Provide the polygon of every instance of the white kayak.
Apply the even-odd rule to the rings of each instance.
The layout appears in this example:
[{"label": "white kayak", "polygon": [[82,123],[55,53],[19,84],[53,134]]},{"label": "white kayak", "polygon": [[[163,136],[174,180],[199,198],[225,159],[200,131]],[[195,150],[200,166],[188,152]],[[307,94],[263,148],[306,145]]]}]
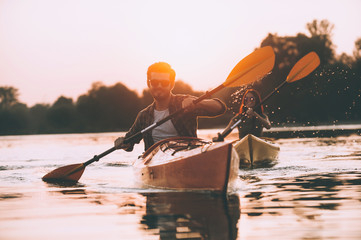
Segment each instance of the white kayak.
[{"label": "white kayak", "polygon": [[135,162],[133,167],[136,179],[143,184],[151,187],[184,190],[208,190],[220,192],[227,192],[229,186],[233,184],[238,175],[239,163],[238,155],[230,142],[221,142],[215,143],[209,142],[196,138],[178,137],[163,140],[155,144],[144,153],[142,157]]},{"label": "white kayak", "polygon": [[255,167],[267,167],[275,165],[277,163],[279,154],[280,148],[279,146],[271,142],[255,136],[250,134],[249,134],[233,144],[235,149],[239,155],[240,161],[240,168]]}]

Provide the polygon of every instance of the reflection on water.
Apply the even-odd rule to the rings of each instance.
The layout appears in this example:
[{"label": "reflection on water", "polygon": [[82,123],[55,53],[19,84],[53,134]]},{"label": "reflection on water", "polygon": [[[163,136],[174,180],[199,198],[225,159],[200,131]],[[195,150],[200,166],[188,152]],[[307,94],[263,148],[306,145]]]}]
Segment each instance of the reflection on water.
[{"label": "reflection on water", "polygon": [[[292,239],[361,239],[361,136],[356,135],[327,138],[293,138],[275,140],[281,149],[277,165],[243,170],[239,170],[239,177],[236,189],[227,198],[207,192],[178,192],[143,188],[134,182],[131,164],[143,151],[143,145],[137,145],[133,152],[116,151],[97,162],[87,167],[78,184],[58,184],[44,183],[40,177],[57,167],[83,162],[111,147],[114,139],[121,134],[115,133],[104,134],[76,134],[0,137],[0,239],[47,239],[58,240],[69,239],[203,239]],[[212,132],[206,134],[214,136]]]},{"label": "reflection on water", "polygon": [[147,197],[146,204],[146,214],[143,215],[141,223],[145,225],[146,231],[159,235],[160,239],[237,239],[237,223],[239,219],[240,213],[239,199],[238,195],[230,195],[226,197],[203,193],[165,192],[163,193],[144,193],[143,195]]},{"label": "reflection on water", "polygon": [[[261,181],[254,182],[254,189],[244,194],[242,204],[241,213],[247,217],[239,222],[241,227],[247,224],[252,227],[247,231],[241,233],[241,235],[248,237],[253,235],[249,232],[258,228],[261,223],[265,224],[262,231],[269,231],[269,238],[286,239],[360,239],[361,235],[361,204],[361,171],[352,171],[350,172],[335,173],[316,175],[310,175],[300,176],[293,179],[285,178],[279,178],[269,183],[265,183]],[[280,232],[284,232],[288,234],[287,236],[276,236]],[[251,237],[253,239],[263,239],[258,237]],[[287,226],[287,230],[281,229]]]}]

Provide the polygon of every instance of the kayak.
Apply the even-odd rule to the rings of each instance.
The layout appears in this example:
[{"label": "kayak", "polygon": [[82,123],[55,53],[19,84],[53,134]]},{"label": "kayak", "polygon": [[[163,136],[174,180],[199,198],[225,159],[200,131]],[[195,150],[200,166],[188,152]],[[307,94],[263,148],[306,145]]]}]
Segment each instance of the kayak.
[{"label": "kayak", "polygon": [[276,164],[278,159],[278,155],[280,150],[279,146],[269,141],[262,139],[250,134],[238,141],[234,143],[234,147],[237,152],[239,156],[240,162],[240,168],[257,167],[267,167],[272,166]]},{"label": "kayak", "polygon": [[209,190],[219,192],[227,192],[228,188],[233,185],[238,175],[239,163],[238,153],[234,150],[232,143],[223,142],[217,143],[208,142],[197,138],[185,137],[175,137],[160,141],[151,147],[135,162],[133,167],[136,180],[146,186],[161,188],[181,190]]}]

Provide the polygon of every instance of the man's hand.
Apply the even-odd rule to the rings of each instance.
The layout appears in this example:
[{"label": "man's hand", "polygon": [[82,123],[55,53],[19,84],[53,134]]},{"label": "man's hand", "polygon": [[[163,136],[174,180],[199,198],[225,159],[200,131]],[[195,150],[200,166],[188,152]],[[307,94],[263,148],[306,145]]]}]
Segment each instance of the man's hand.
[{"label": "man's hand", "polygon": [[224,137],[219,133],[217,133],[218,136],[213,138],[212,141],[215,142],[223,142],[224,141]]},{"label": "man's hand", "polygon": [[188,97],[184,99],[182,103],[182,107],[185,111],[183,112],[190,112],[196,109],[202,109],[208,111],[208,112],[216,114],[216,113],[220,114],[222,113],[218,113],[222,110],[223,106],[220,102],[214,99],[205,99],[201,101],[196,104],[194,104],[194,101],[198,99],[197,97],[193,96],[188,96]]},{"label": "man's hand", "polygon": [[124,139],[126,138],[122,137],[117,138],[114,142],[114,147],[117,149],[128,149],[130,146],[130,144],[124,144]]},{"label": "man's hand", "polygon": [[185,98],[182,103],[182,108],[186,111],[184,112],[189,112],[194,110],[196,107],[195,103],[194,105],[194,100],[198,99],[197,98],[193,96],[188,96],[190,97]]}]

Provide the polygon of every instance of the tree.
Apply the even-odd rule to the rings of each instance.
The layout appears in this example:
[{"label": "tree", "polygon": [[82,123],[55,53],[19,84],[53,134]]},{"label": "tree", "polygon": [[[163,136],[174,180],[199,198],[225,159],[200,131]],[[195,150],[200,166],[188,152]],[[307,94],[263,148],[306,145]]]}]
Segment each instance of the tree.
[{"label": "tree", "polygon": [[354,57],[357,59],[361,59],[361,38],[358,38],[355,42],[355,48],[353,52]]},{"label": "tree", "polygon": [[311,35],[311,37],[315,37],[317,36],[323,39],[327,39],[330,43],[330,45],[332,45],[332,41],[331,41],[330,37],[334,28],[334,24],[332,24],[327,20],[323,19],[325,20],[317,21],[319,20],[314,20],[310,23],[307,23],[306,26]]},{"label": "tree", "polygon": [[75,104],[74,106],[73,101],[71,98],[67,98],[63,96],[60,96],[48,110],[47,113],[47,117],[49,124],[52,128],[54,132],[72,132],[76,131],[77,117],[75,109]]},{"label": "tree", "polygon": [[320,56],[321,62],[326,63],[331,63],[335,59],[335,55],[334,46],[332,42],[332,32],[334,28],[334,25],[332,24],[327,20],[323,20],[319,21],[318,20],[314,20],[310,23],[306,23],[308,24],[306,25],[308,30],[311,35],[311,39],[310,39],[318,54]]},{"label": "tree", "polygon": [[0,112],[0,135],[19,134],[25,134],[29,133],[28,129],[29,125],[29,113],[28,109],[26,105],[21,103],[16,103],[5,109],[1,109]]},{"label": "tree", "polygon": [[[285,80],[287,75],[291,69],[298,60],[309,52],[314,51],[319,55],[321,62],[320,67],[315,71],[300,81],[295,82],[284,88],[267,101],[265,105],[265,109],[269,114],[271,120],[281,123],[288,123],[301,122],[311,124],[315,124],[321,121],[328,122],[340,118],[345,119],[349,117],[346,107],[337,103],[346,102],[346,96],[350,85],[353,80],[350,74],[346,74],[347,66],[339,63],[335,57],[332,41],[332,31],[334,26],[326,20],[319,21],[315,20],[305,25],[309,33],[309,37],[301,32],[295,36],[289,36],[281,37],[276,34],[270,34],[262,41],[261,46],[271,46],[275,49],[276,57],[275,66],[271,74],[260,81],[253,84],[253,87],[257,89],[264,96],[271,92],[278,85]],[[348,56],[343,56],[338,59],[345,63],[352,61]]]},{"label": "tree", "polygon": [[108,87],[99,82],[98,83],[94,83],[88,93],[79,97],[76,104],[76,108],[81,118],[81,122],[83,122],[84,131],[88,131],[92,132],[97,131],[112,131],[129,129],[141,107],[141,101],[136,92],[130,90],[124,85],[120,83],[116,83],[115,85]]},{"label": "tree", "polygon": [[355,48],[353,52],[353,53],[355,60],[352,66],[354,70],[357,74],[359,77],[361,74],[361,38],[358,38],[355,42]]},{"label": "tree", "polygon": [[7,109],[18,102],[18,89],[12,87],[8,87],[4,86],[6,87],[0,87],[0,109]]},{"label": "tree", "polygon": [[195,96],[200,96],[204,93],[200,91],[194,91],[192,87],[183,81],[181,80],[177,80],[175,83],[174,87],[172,91],[175,94],[187,94]]},{"label": "tree", "polygon": [[48,114],[50,107],[50,105],[46,104],[37,104],[32,107],[29,109],[30,125],[29,132],[33,134],[44,134],[49,133],[51,132],[48,119]]},{"label": "tree", "polygon": [[27,133],[28,129],[29,117],[28,109],[26,105],[18,102],[18,89],[13,87],[9,87],[5,86],[6,87],[0,87],[0,134],[4,135],[5,134],[23,134]]}]

